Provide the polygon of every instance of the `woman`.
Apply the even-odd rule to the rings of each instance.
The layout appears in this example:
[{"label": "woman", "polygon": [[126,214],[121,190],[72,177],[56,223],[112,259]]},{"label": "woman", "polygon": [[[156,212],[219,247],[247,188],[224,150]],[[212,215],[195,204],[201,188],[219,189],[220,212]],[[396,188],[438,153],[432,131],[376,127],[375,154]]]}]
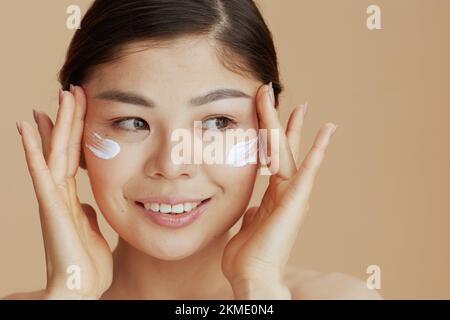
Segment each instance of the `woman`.
[{"label": "woman", "polygon": [[[286,131],[282,129],[277,113],[282,86],[279,79],[277,58],[271,34],[255,4],[250,0],[96,0],[86,14],[70,45],[65,63],[60,73],[61,90],[57,118],[54,125],[47,115],[36,110],[34,114],[42,144],[40,149],[38,136],[30,124],[19,121],[18,126],[39,205],[47,265],[47,287],[37,292],[16,294],[7,298],[62,299],[302,299],[329,298],[379,298],[377,293],[367,289],[364,282],[336,273],[326,274],[289,267],[287,262],[303,219],[308,209],[308,200],[315,178],[336,125],[327,122],[319,131],[311,149],[302,162],[298,161],[301,130],[308,106],[296,107],[290,117]],[[198,163],[174,161],[174,132],[182,129],[192,134],[193,145],[208,146],[198,133],[213,132],[218,138],[238,129],[269,132],[259,142],[271,174],[269,185],[260,206],[247,209],[261,161],[253,162]],[[79,166],[87,170],[94,195],[100,211],[119,236],[118,246],[112,252],[99,230],[94,209],[78,200],[75,178]],[[226,147],[226,154],[243,152],[247,155],[255,153],[255,149],[244,142],[244,152],[234,144]],[[240,231],[233,235],[230,229],[243,216]],[[79,279],[71,282],[75,273]]]}]

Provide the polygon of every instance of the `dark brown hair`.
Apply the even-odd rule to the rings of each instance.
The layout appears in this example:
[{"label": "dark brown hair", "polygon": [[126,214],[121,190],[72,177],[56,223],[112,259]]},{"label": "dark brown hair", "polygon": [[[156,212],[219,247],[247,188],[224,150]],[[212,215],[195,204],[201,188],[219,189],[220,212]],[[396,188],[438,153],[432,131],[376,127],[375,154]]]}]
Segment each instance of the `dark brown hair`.
[{"label": "dark brown hair", "polygon": [[124,54],[123,47],[133,42],[144,41],[151,43],[163,43],[183,36],[196,35],[206,36],[215,41],[218,56],[225,67],[238,74],[251,77],[264,83],[272,82],[276,99],[276,106],[278,106],[278,97],[282,90],[279,75],[277,57],[271,33],[255,3],[251,0],[95,0],[85,15],[69,46],[65,62],[59,73],[59,81],[64,90],[68,90],[70,84],[80,85],[88,79],[95,67],[118,59]]}]

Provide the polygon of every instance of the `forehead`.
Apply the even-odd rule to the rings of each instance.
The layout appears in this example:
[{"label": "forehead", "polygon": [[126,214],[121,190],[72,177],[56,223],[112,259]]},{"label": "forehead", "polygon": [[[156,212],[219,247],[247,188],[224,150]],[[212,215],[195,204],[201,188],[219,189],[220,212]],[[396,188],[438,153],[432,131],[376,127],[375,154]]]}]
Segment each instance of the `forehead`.
[{"label": "forehead", "polygon": [[154,45],[148,42],[139,42],[128,45],[124,48],[120,59],[114,62],[100,66],[96,69],[87,85],[92,89],[116,88],[133,90],[152,91],[158,91],[158,94],[167,92],[171,95],[192,95],[192,90],[199,91],[206,90],[216,87],[232,87],[242,89],[253,95],[259,85],[258,81],[233,72],[226,68],[218,58],[216,48],[210,40],[204,37],[186,37]]}]

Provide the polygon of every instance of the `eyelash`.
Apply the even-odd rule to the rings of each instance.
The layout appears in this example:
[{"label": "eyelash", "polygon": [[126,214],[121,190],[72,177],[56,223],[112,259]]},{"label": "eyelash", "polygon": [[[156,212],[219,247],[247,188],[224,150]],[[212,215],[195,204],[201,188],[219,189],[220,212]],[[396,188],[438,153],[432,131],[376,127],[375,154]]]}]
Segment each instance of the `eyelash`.
[{"label": "eyelash", "polygon": [[[143,130],[149,130],[150,128],[147,122],[141,118],[137,117],[127,117],[125,118],[113,119],[112,122],[112,126],[117,129],[129,132],[135,132]],[[204,122],[216,119],[216,120],[221,119],[226,121],[230,124],[225,127],[217,130],[222,131],[228,130],[230,126],[234,126],[238,123],[235,120],[225,116],[214,116],[204,120]],[[128,129],[122,126],[123,123],[130,120],[141,121],[143,122],[145,127],[133,130],[134,129]]]},{"label": "eyelash", "polygon": [[203,121],[209,121],[215,119],[223,119],[230,123],[226,127],[218,129],[220,131],[224,131],[230,128],[230,126],[234,126],[238,123],[235,120],[225,116],[213,116]]},{"label": "eyelash", "polygon": [[[129,132],[135,132],[143,130],[148,130],[150,129],[148,123],[144,120],[142,118],[136,117],[125,117],[127,118],[123,118],[112,120],[112,126],[115,128]],[[134,129],[136,130],[131,129],[128,129],[122,126],[123,123],[130,120],[141,121],[144,123],[145,127],[146,128]]]}]

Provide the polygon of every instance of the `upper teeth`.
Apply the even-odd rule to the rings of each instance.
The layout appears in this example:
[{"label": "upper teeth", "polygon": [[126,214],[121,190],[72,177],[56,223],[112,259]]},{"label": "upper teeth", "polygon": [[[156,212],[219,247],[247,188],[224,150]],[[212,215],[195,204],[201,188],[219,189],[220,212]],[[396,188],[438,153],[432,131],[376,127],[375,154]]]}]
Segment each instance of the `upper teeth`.
[{"label": "upper teeth", "polygon": [[184,202],[186,203],[172,204],[174,205],[162,203],[145,203],[144,205],[145,209],[154,211],[155,212],[165,213],[178,214],[185,212],[188,212],[197,207],[197,205],[201,202]]}]

